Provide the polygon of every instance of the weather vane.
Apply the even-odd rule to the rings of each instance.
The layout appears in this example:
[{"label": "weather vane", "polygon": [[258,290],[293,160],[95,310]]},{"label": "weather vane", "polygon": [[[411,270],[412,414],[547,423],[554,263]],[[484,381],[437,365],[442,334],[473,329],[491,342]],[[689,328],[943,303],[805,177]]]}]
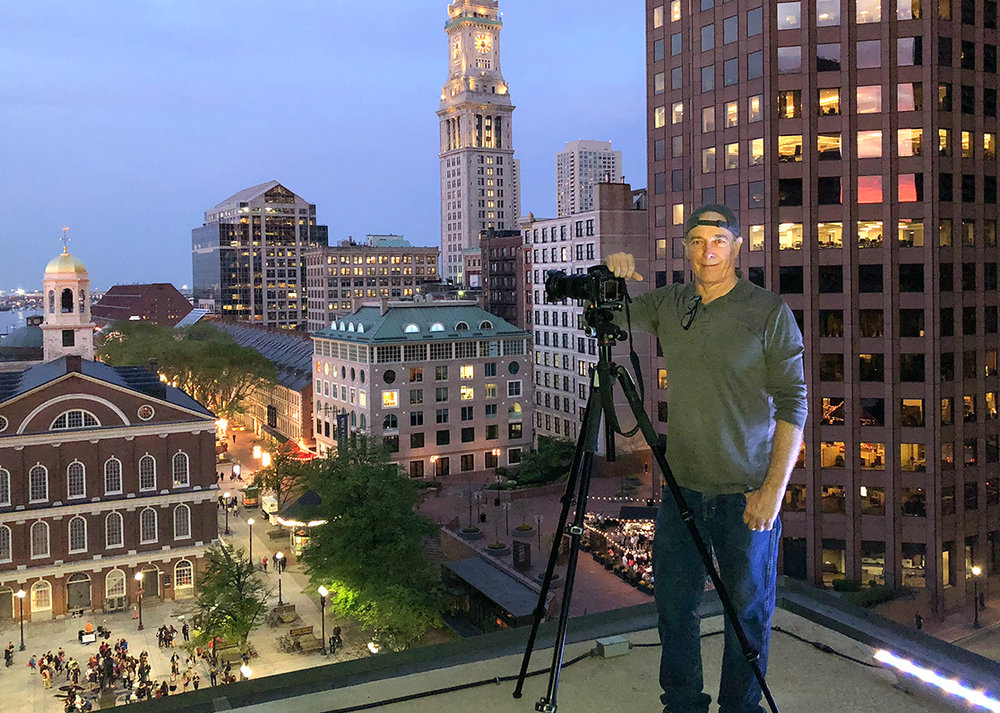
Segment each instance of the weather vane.
[{"label": "weather vane", "polygon": [[64,245],[64,253],[68,253],[68,246],[70,239],[68,235],[69,227],[64,226],[62,229],[63,234],[61,238]]}]

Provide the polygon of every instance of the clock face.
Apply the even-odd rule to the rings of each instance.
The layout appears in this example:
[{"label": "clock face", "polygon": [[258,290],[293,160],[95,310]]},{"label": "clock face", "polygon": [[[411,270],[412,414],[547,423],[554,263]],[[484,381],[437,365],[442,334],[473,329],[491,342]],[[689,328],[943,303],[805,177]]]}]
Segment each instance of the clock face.
[{"label": "clock face", "polygon": [[484,54],[490,51],[492,43],[491,35],[485,34],[481,34],[476,36],[475,41],[475,47],[479,53]]}]

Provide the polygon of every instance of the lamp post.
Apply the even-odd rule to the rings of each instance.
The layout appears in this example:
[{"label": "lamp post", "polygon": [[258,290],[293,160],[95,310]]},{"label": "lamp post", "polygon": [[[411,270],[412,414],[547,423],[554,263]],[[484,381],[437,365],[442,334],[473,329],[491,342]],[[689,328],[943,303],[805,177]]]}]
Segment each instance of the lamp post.
[{"label": "lamp post", "polygon": [[142,615],[142,605],[143,589],[142,585],[144,573],[140,571],[135,573],[135,579],[138,585],[137,594],[138,624],[138,630],[144,630]]},{"label": "lamp post", "polygon": [[254,562],[252,550],[252,529],[255,522],[254,518],[250,517],[247,522],[249,527],[249,552],[248,556],[252,566]]},{"label": "lamp post", "polygon": [[17,595],[19,602],[20,632],[20,642],[19,651],[25,651],[24,634],[23,604],[26,594],[23,588],[19,588]]},{"label": "lamp post", "polygon": [[322,584],[318,589],[321,600],[321,623],[322,641],[323,647],[322,651],[324,656],[328,654],[327,645],[327,641],[325,633],[325,613],[326,599],[329,593],[329,592]]},{"label": "lamp post", "polygon": [[535,514],[534,518],[536,526],[538,545],[539,551],[541,551],[541,523],[543,519],[542,514]]},{"label": "lamp post", "polygon": [[225,520],[225,529],[224,533],[227,535],[232,535],[229,526],[229,503],[231,495],[227,490],[223,497],[223,503],[226,517]]},{"label": "lamp post", "polygon": [[482,496],[481,491],[477,490],[474,494],[475,499],[476,503],[476,519],[477,523],[481,521],[481,514],[480,507]]},{"label": "lamp post", "polygon": [[510,537],[509,519],[509,515],[511,504],[510,502],[503,503],[503,507],[505,514],[505,521],[506,535]]},{"label": "lamp post", "polygon": [[282,552],[278,551],[273,557],[278,571],[278,579],[279,599],[278,604],[279,606],[283,605],[282,592],[282,582],[281,573],[283,569],[283,560],[284,556]]},{"label": "lamp post", "polygon": [[982,571],[979,566],[974,566],[970,569],[973,575],[974,591],[974,617],[973,628],[980,628],[978,592],[978,579]]}]

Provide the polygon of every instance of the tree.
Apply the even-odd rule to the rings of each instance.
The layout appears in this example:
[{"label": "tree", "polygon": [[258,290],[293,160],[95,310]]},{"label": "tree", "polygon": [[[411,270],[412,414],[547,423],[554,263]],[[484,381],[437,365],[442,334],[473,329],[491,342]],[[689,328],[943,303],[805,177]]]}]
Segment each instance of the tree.
[{"label": "tree", "polygon": [[142,322],[119,321],[112,326],[99,351],[102,360],[113,365],[148,365],[151,359],[155,359],[159,370],[167,379],[221,416],[231,416],[241,411],[241,402],[253,388],[275,382],[277,374],[274,364],[255,350],[238,345],[226,334],[210,324],[197,324],[184,330],[174,330]]},{"label": "tree", "polygon": [[389,459],[387,450],[373,438],[364,434],[355,434],[339,453],[318,462],[315,477],[308,486],[322,498],[321,517],[328,523],[314,528],[302,557],[313,584],[324,584],[331,592],[331,603],[338,615],[355,617],[379,644],[396,651],[412,644],[430,628],[440,626],[443,602],[438,571],[423,558],[421,538],[437,533],[437,526],[416,512],[418,489]]},{"label": "tree", "polygon": [[271,465],[260,469],[253,474],[252,484],[264,491],[270,491],[274,493],[278,503],[279,510],[283,507],[291,494],[305,489],[305,484],[316,480],[317,460],[303,461],[293,457],[285,447],[272,439],[272,444],[264,449],[271,454]]},{"label": "tree", "polygon": [[210,547],[206,552],[204,560],[206,566],[202,575],[197,604],[199,610],[196,643],[203,646],[217,638],[238,643],[244,651],[249,633],[259,626],[266,612],[268,592],[256,573],[256,569],[243,550],[232,546],[216,544]]},{"label": "tree", "polygon": [[522,455],[521,465],[516,477],[518,483],[522,485],[533,485],[556,481],[568,474],[575,452],[575,444],[571,441],[566,439],[544,436],[539,436],[537,450],[527,452]]}]

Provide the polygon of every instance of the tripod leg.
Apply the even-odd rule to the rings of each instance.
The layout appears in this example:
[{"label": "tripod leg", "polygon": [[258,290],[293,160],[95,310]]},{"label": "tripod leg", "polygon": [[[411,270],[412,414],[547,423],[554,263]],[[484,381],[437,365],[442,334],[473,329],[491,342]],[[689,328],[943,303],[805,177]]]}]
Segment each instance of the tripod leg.
[{"label": "tripod leg", "polygon": [[[571,471],[563,497],[559,519],[554,530],[555,534],[537,603],[533,615],[532,624],[513,696],[518,699],[522,696],[523,686],[539,627],[545,614],[545,606],[557,560],[560,542],[559,534],[564,531],[569,518],[569,511],[578,492],[578,485],[585,468],[589,468],[588,449],[593,451],[596,445],[601,411],[598,394],[594,386],[594,376],[592,376],[590,394],[585,408],[584,425],[577,442]],[[567,598],[572,587],[568,575],[563,587]],[[597,421],[592,433],[588,430],[588,424]]]},{"label": "tripod leg", "polygon": [[749,664],[773,713],[778,713],[778,709],[758,663],[760,653],[750,644],[731,599],[714,564],[711,554],[695,523],[693,513],[687,504],[665,457],[665,449],[646,412],[629,373],[622,367],[614,365],[613,372],[616,379],[620,384],[640,429],[658,464],[701,558],[714,585],[727,618],[738,641],[744,657]]}]

